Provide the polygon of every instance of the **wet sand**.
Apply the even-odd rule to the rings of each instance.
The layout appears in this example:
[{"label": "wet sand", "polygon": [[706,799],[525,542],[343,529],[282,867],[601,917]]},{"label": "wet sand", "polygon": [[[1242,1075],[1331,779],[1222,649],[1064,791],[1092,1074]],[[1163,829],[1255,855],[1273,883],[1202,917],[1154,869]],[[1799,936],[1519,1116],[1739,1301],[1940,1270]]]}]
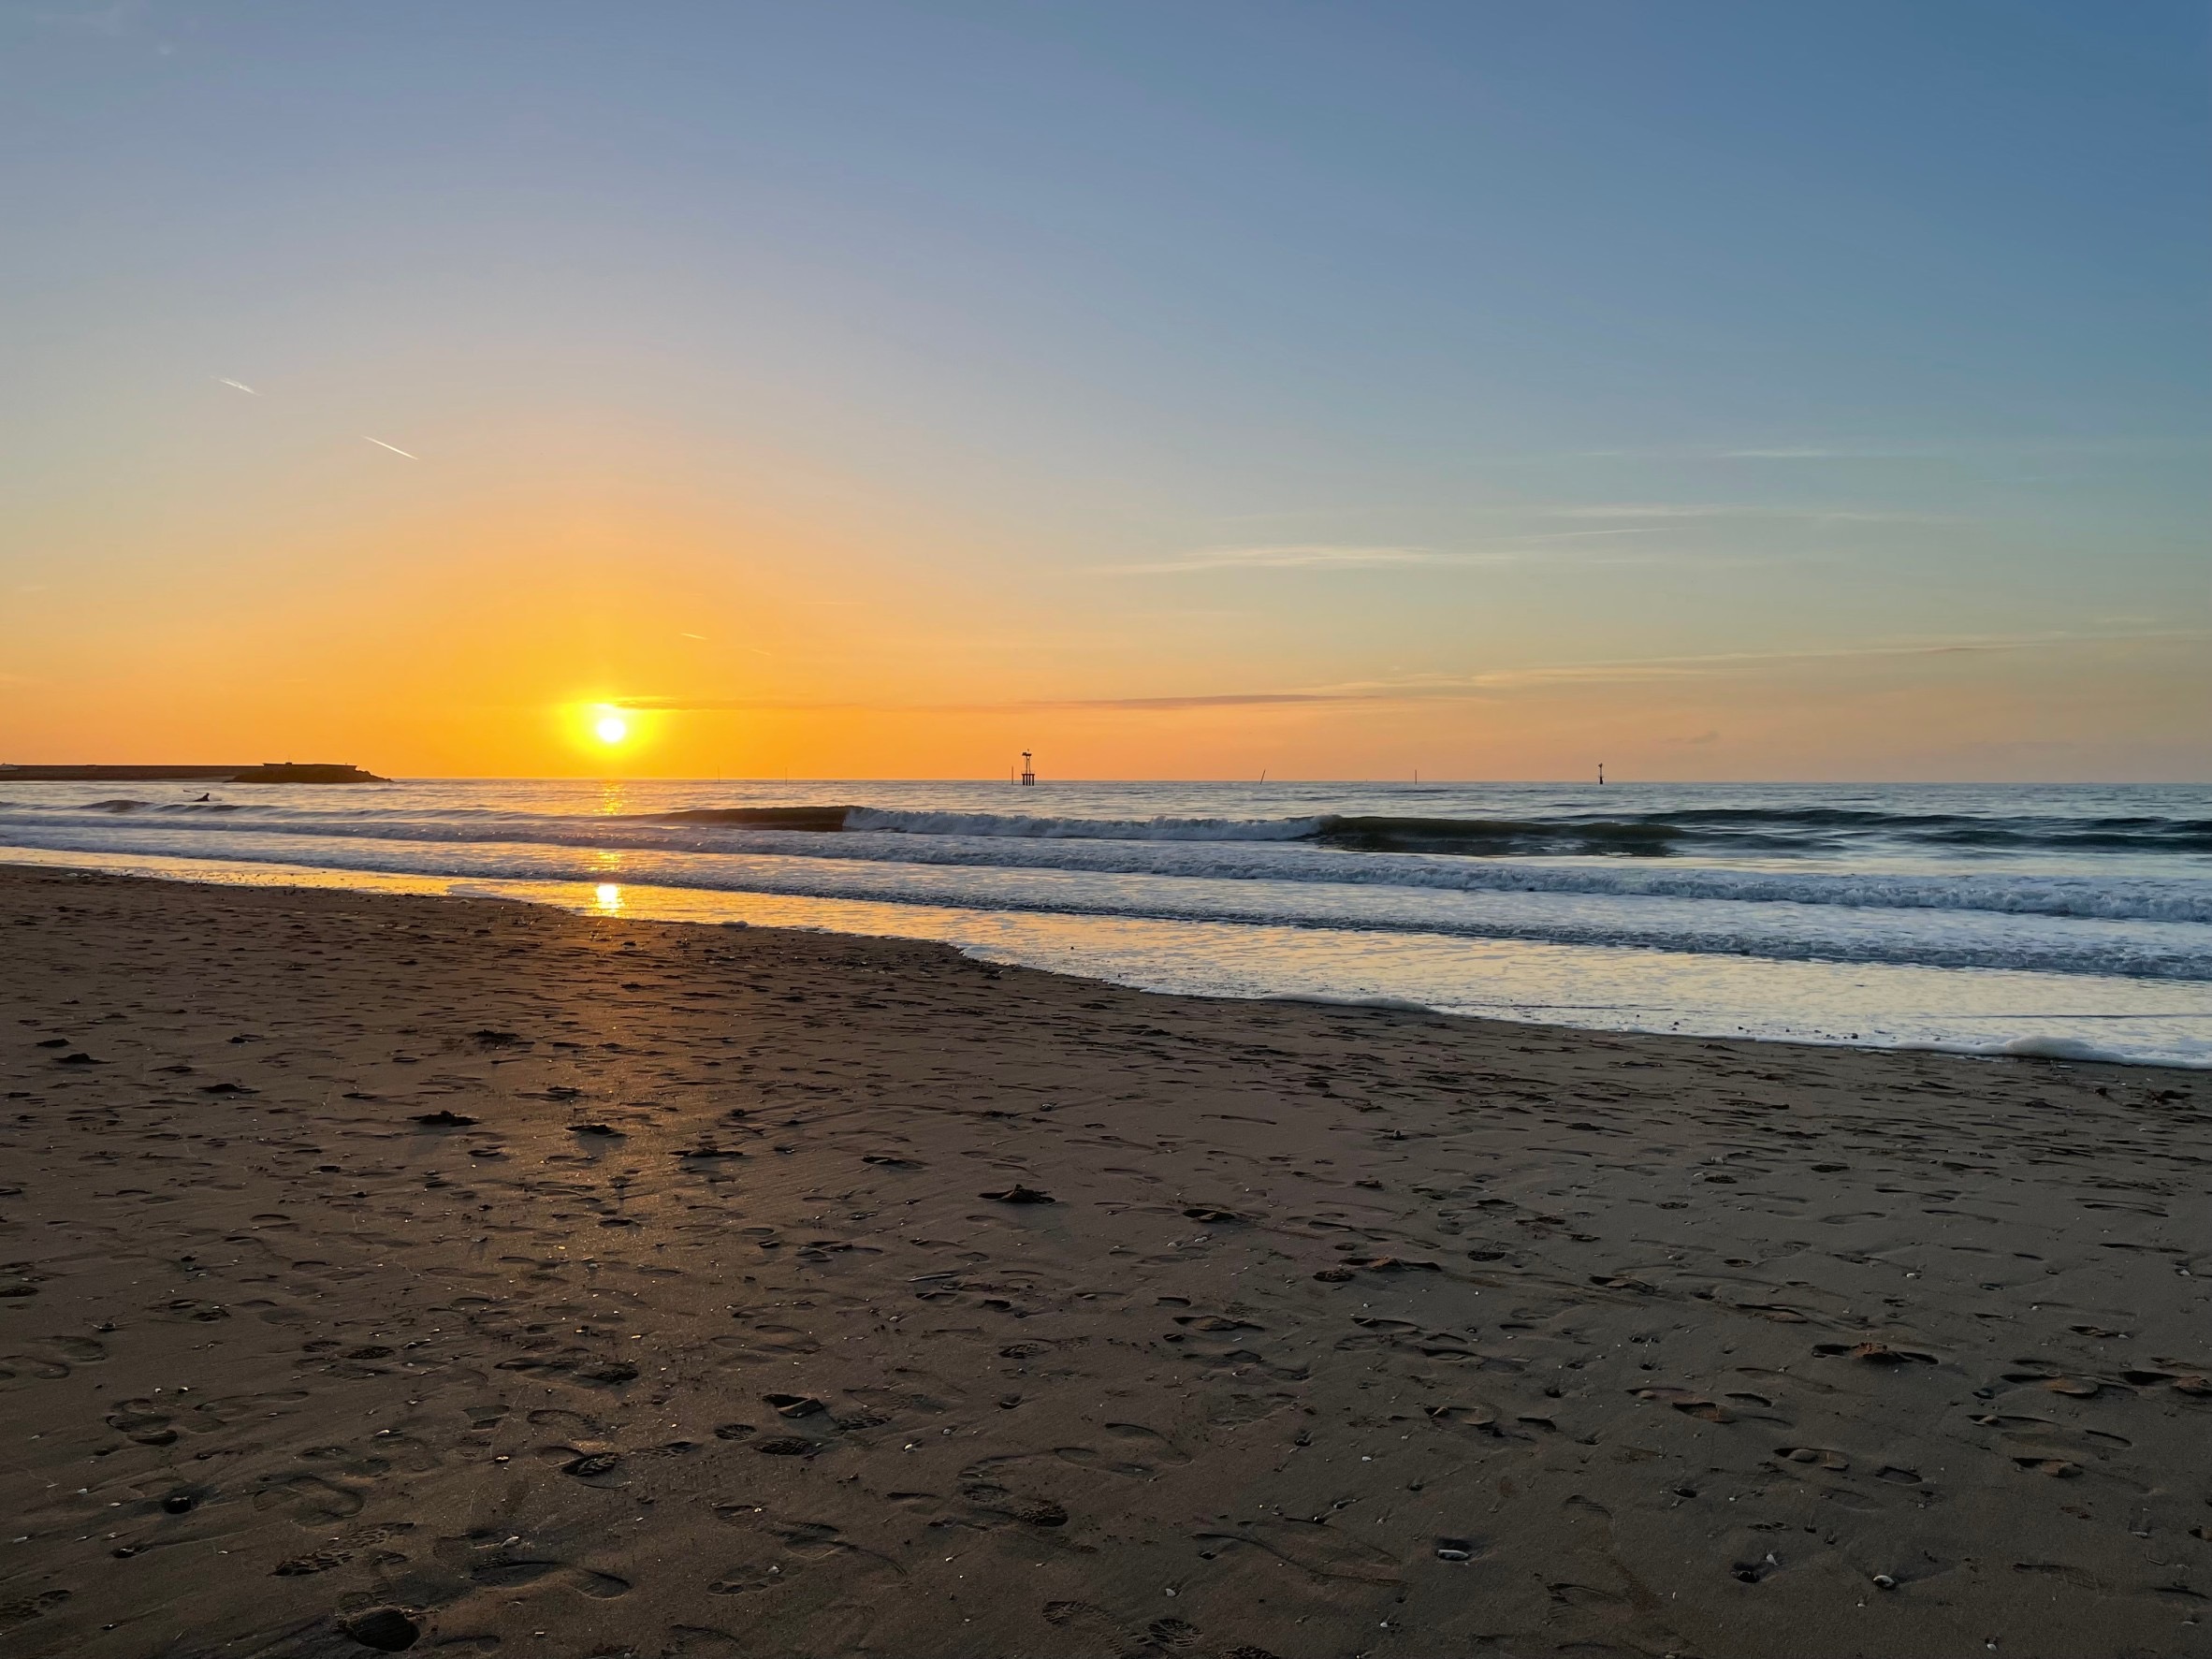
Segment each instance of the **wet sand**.
[{"label": "wet sand", "polygon": [[932,944],[588,919],[498,902],[176,884],[0,868],[0,1650],[36,1655],[2158,1655],[2212,1652],[2212,1087],[2197,1073],[1594,1034],[1376,1010],[1163,997],[970,961]]}]

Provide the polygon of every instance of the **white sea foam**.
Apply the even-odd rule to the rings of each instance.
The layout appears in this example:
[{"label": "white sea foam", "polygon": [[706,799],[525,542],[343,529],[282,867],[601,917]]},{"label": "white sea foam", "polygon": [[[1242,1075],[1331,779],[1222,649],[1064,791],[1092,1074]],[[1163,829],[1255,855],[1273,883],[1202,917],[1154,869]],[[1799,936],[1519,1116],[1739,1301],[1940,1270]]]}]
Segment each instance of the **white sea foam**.
[{"label": "white sea foam", "polygon": [[[960,831],[857,829],[838,836],[756,827],[472,811],[431,816],[396,812],[352,816],[313,811],[279,813],[218,802],[223,817],[194,825],[196,833],[349,838],[455,845],[488,844],[769,855],[838,862],[1042,870],[1418,889],[1463,893],[1581,894],[1888,910],[1974,910],[2011,915],[2212,924],[2212,876],[1874,870],[1724,866],[1590,857],[1480,858],[1416,852],[1352,852],[1314,846],[1296,837],[1226,838],[1200,832],[1219,821],[1160,821],[1182,829],[1157,838],[1065,834],[1063,820],[996,819],[1002,825],[1031,822],[1053,826],[1031,837],[1005,828],[982,837]],[[146,847],[148,831],[174,819],[116,816],[85,808],[25,811],[0,801],[0,844],[50,845],[40,835],[67,833],[72,845],[121,852]],[[853,814],[854,820],[895,816],[956,823],[983,814]],[[231,856],[211,841],[208,856]]]},{"label": "white sea foam", "polygon": [[2124,1063],[2127,1055],[2117,1050],[2073,1038],[2045,1035],[2035,1035],[2016,1039],[2000,1046],[1997,1052],[2009,1056],[2057,1059],[2084,1062]]}]

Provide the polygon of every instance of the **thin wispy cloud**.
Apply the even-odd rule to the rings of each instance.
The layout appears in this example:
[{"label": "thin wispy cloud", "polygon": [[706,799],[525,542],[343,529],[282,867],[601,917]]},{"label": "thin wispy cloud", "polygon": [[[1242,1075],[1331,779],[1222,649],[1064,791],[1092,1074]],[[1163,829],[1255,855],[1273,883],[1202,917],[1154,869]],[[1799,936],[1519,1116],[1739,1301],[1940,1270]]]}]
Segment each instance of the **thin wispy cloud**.
[{"label": "thin wispy cloud", "polygon": [[1647,519],[1697,521],[1738,519],[1818,523],[1911,523],[1957,522],[1955,516],[1898,511],[1777,506],[1753,503],[1623,503],[1578,506],[1552,510],[1549,517],[1577,519]]},{"label": "thin wispy cloud", "polygon": [[2168,630],[2138,633],[2047,633],[1874,641],[1839,647],[1620,659],[1487,671],[1463,675],[1425,675],[1308,689],[1293,692],[1235,693],[1200,699],[1108,699],[1035,706],[1069,707],[1162,707],[1254,702],[1359,703],[1404,702],[1478,697],[1526,688],[1557,685],[1622,683],[1716,677],[1739,670],[2117,645],[2188,644],[2212,641],[2212,630]]},{"label": "thin wispy cloud", "polygon": [[1323,691],[1317,691],[1242,692],[1100,699],[1037,700],[1005,706],[1021,710],[1084,710],[1171,711],[1175,710],[1336,703],[1347,700],[1343,693]]},{"label": "thin wispy cloud", "polygon": [[605,706],[620,710],[644,712],[691,713],[804,711],[810,712],[835,711],[918,712],[939,706],[875,704],[847,699],[816,699],[769,696],[711,697],[648,694],[612,697]]},{"label": "thin wispy cloud", "polygon": [[1208,549],[1171,560],[1099,567],[1098,575],[1175,575],[1215,570],[1296,570],[1364,569],[1453,562],[1451,557],[1424,547],[1376,546],[1286,545],[1250,547]]},{"label": "thin wispy cloud", "polygon": [[[114,40],[147,44],[148,0],[116,0],[109,5],[59,9],[34,8],[18,11],[15,16],[51,28],[88,32]],[[162,56],[174,53],[174,46],[163,41],[155,46]]]},{"label": "thin wispy cloud", "polygon": [[1107,575],[1182,575],[1214,571],[1367,570],[1371,569],[1499,565],[1544,556],[1534,545],[1654,532],[1645,527],[1623,528],[1539,533],[1485,548],[1439,549],[1418,546],[1302,544],[1205,549],[1170,560],[1096,567],[1093,574]]},{"label": "thin wispy cloud", "polygon": [[1810,446],[1786,446],[1726,449],[1716,452],[1720,459],[1775,459],[1780,460],[1889,458],[1908,452],[1890,450],[1860,450]]},{"label": "thin wispy cloud", "polygon": [[1507,467],[1542,466],[1589,461],[1668,462],[1874,462],[1878,461],[1980,462],[2054,457],[2080,458],[2186,455],[2212,448],[2212,432],[2183,432],[2030,438],[1866,441],[1788,440],[1637,445],[1485,455],[1468,458],[1476,465]]},{"label": "thin wispy cloud", "polygon": [[1867,443],[1807,441],[1721,446],[1701,453],[1717,459],[1793,461],[1968,460],[2045,456],[2092,456],[2100,454],[2165,453],[2203,448],[2209,440],[2202,433],[2125,434],[2099,437],[2051,436],[2046,438]]},{"label": "thin wispy cloud", "polygon": [[2134,632],[2046,632],[2008,634],[1955,635],[1869,641],[1841,646],[1620,659],[1492,671],[1464,676],[1436,676],[1377,683],[1367,691],[1374,694],[1393,690],[1406,695],[1508,689],[1523,685],[1616,682],[1704,677],[1747,668],[2014,652],[2103,646],[2190,643],[2212,640],[2212,630],[2163,630]]},{"label": "thin wispy cloud", "polygon": [[409,459],[418,461],[421,458],[381,440],[363,435],[365,441]]},{"label": "thin wispy cloud", "polygon": [[1333,690],[1263,691],[1084,699],[1026,699],[949,703],[897,703],[766,697],[706,698],[674,696],[634,696],[613,699],[608,706],[621,709],[663,713],[863,712],[881,714],[930,715],[1088,710],[1165,711],[1198,708],[1334,703],[1352,700],[1355,695]]},{"label": "thin wispy cloud", "polygon": [[[615,707],[662,712],[798,712],[851,711],[910,715],[968,714],[1030,711],[1163,713],[1214,708],[1372,705],[1483,700],[1543,688],[1717,678],[1743,671],[2118,646],[2212,643],[2212,629],[2117,632],[2053,632],[1905,638],[1798,648],[1611,659],[1452,674],[1437,673],[1304,687],[1141,696],[1027,699],[919,704],[764,697],[717,698],[651,695],[613,698]],[[1718,735],[1708,734],[1678,741],[1703,745]]]},{"label": "thin wispy cloud", "polygon": [[238,380],[226,377],[215,376],[217,383],[250,395],[260,396],[256,389]]}]

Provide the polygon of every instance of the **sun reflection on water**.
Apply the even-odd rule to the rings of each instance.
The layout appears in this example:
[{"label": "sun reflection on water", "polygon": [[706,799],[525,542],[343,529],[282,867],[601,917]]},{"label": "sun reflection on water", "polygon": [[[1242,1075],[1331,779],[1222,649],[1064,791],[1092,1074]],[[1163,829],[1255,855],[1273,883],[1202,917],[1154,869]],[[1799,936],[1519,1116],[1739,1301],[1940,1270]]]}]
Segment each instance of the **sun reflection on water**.
[{"label": "sun reflection on water", "polygon": [[618,914],[622,908],[622,888],[617,883],[599,883],[594,889],[594,898],[597,910],[602,914]]}]

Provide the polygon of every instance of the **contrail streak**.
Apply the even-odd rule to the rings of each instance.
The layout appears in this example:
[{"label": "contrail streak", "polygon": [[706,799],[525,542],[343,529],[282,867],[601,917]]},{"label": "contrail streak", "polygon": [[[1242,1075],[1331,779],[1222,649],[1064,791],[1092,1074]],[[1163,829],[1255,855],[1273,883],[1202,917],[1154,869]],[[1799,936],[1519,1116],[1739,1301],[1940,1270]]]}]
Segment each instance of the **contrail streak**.
[{"label": "contrail streak", "polygon": [[261,396],[255,388],[239,381],[226,377],[215,377],[219,383],[251,395]]},{"label": "contrail streak", "polygon": [[420,458],[396,446],[376,439],[363,435],[365,441],[407,458],[419,460]]}]

